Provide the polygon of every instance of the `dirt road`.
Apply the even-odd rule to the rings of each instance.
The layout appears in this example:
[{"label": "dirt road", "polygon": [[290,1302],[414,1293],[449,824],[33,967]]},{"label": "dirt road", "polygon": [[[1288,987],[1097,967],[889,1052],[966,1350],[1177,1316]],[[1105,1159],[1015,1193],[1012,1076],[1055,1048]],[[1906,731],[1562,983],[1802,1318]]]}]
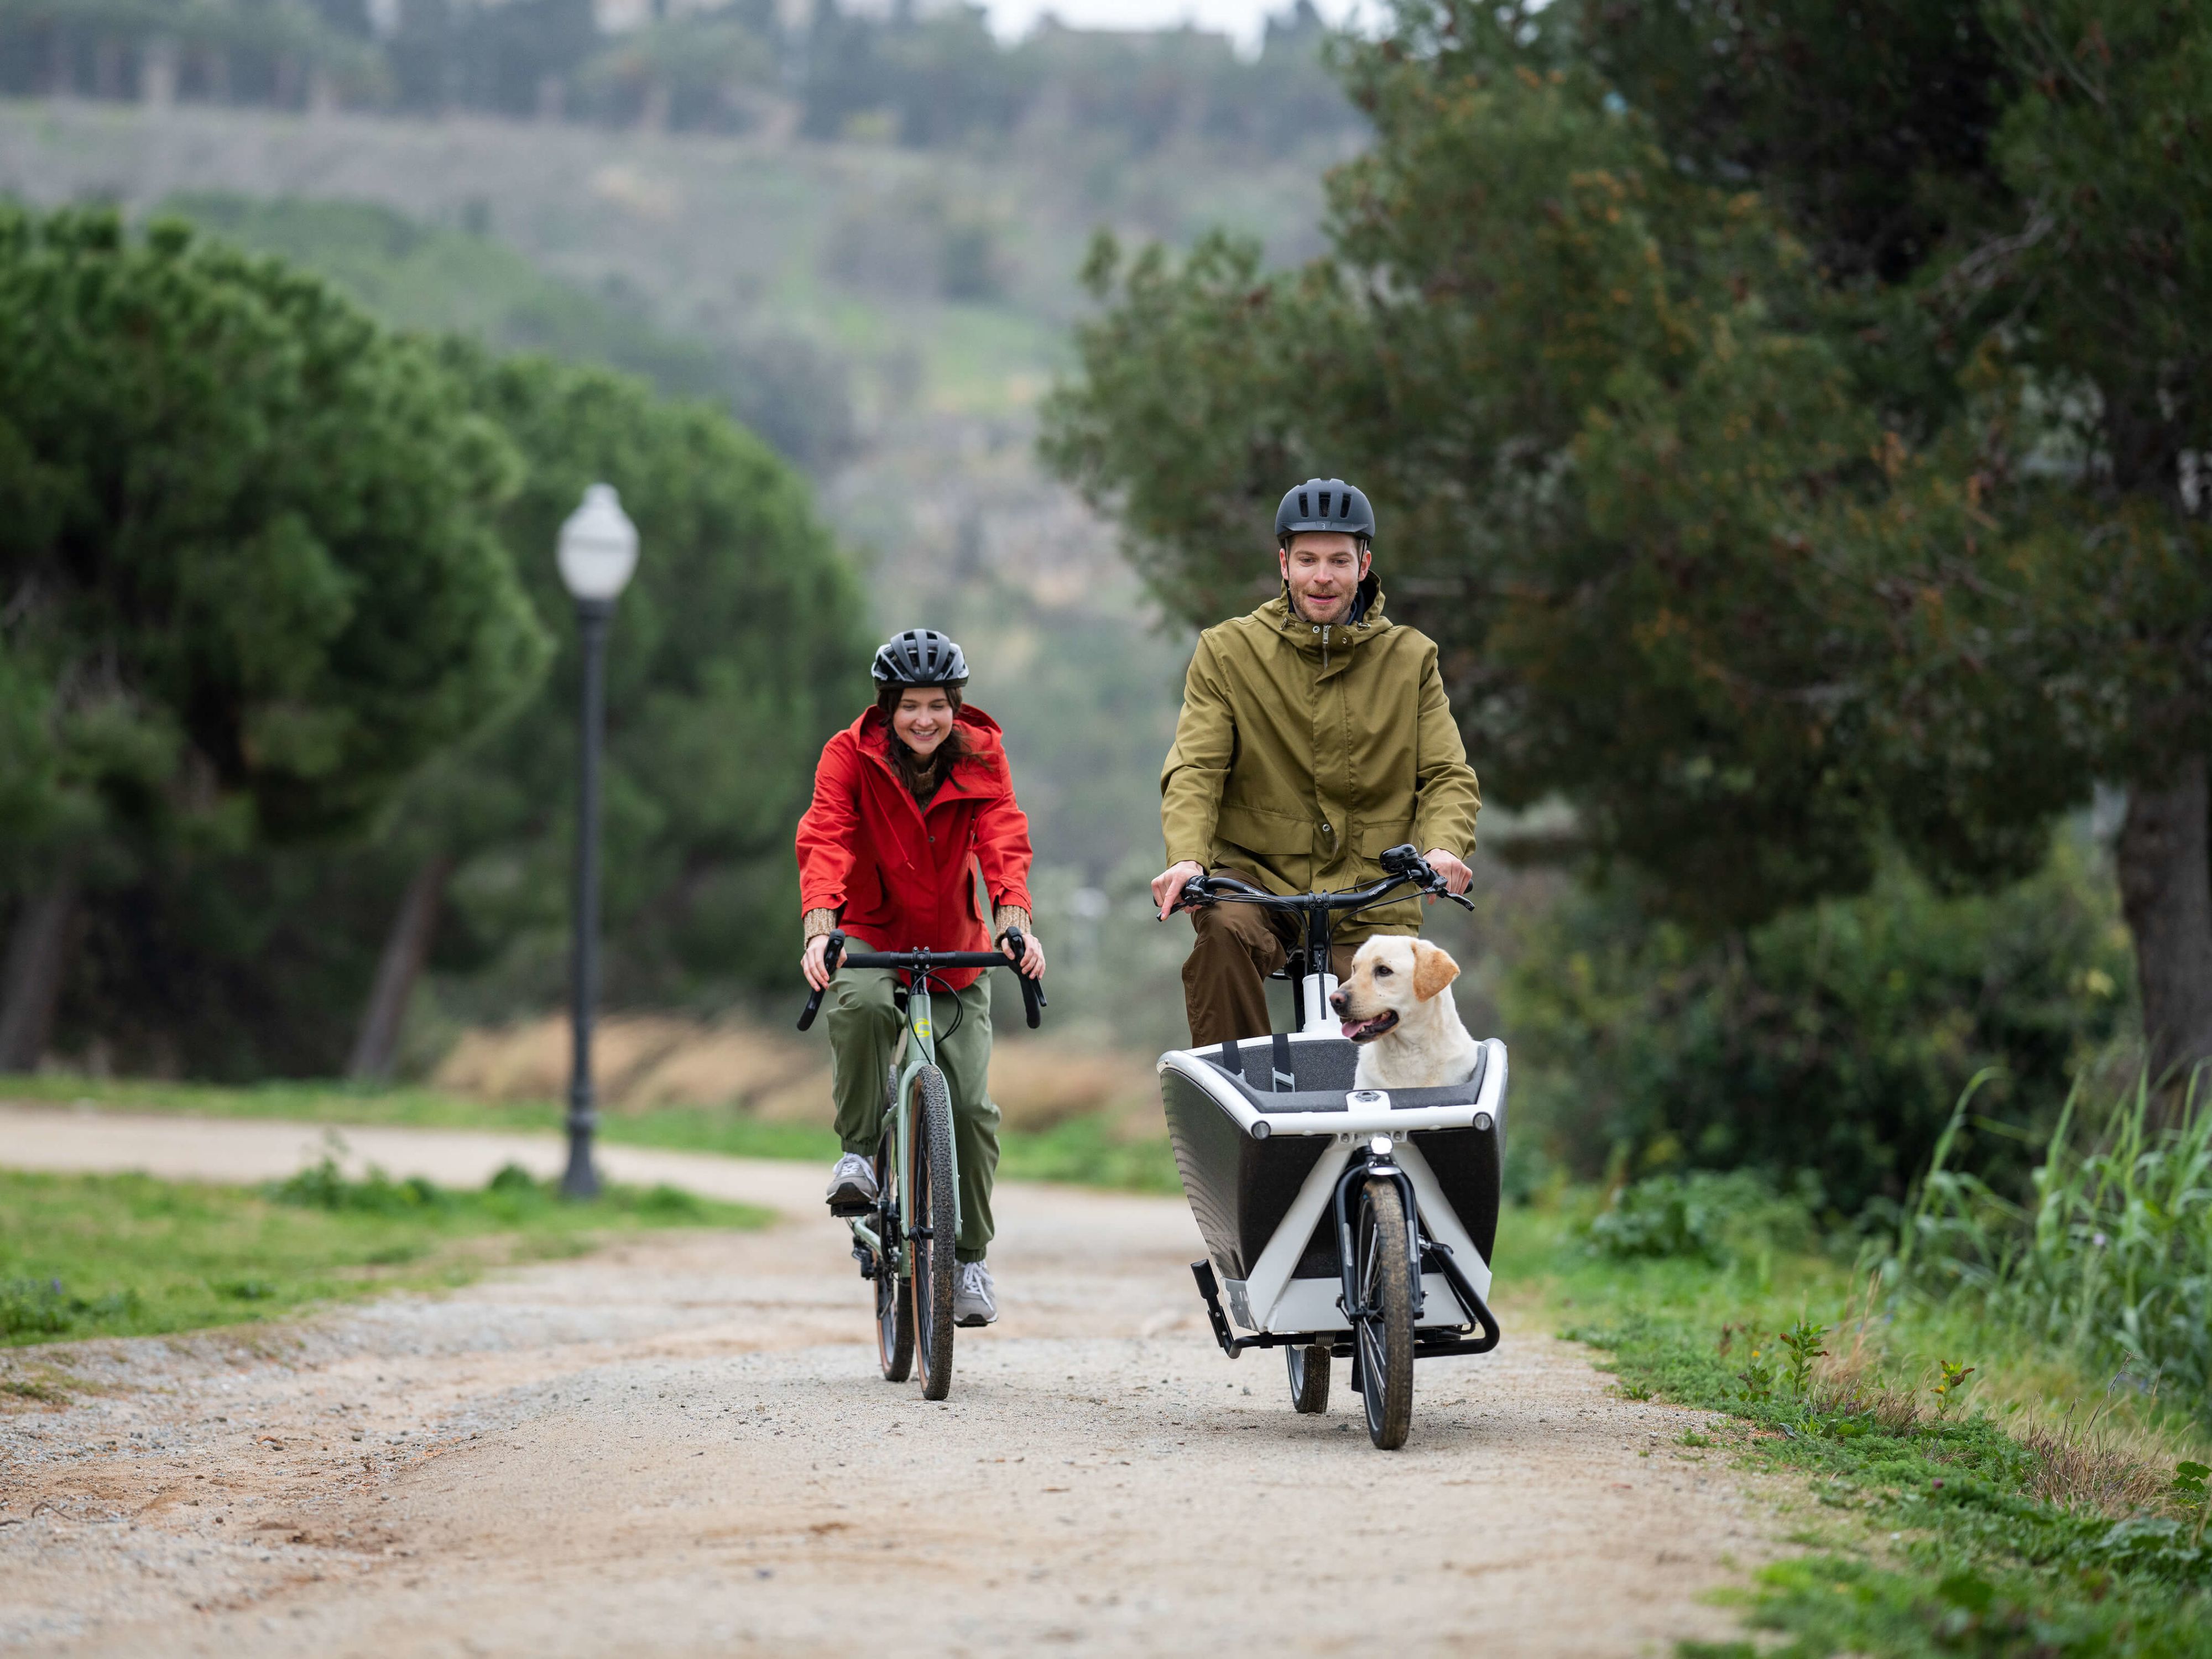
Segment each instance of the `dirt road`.
[{"label": "dirt road", "polygon": [[[1033,1187],[1003,1189],[997,1328],[960,1335],[954,1397],[936,1407],[876,1374],[866,1297],[805,1166],[610,1150],[617,1173],[777,1206],[788,1219],[763,1233],[656,1236],[574,1261],[508,1272],[462,1291],[337,1310],[286,1330],[78,1345],[5,1358],[52,1362],[102,1391],[0,1414],[0,1647],[53,1654],[842,1654],[908,1644],[942,1655],[1075,1652],[1637,1655],[1734,1628],[1699,1597],[1771,1553],[1771,1510],[1726,1467],[1677,1443],[1695,1414],[1611,1396],[1581,1349],[1548,1339],[1535,1310],[1504,1304],[1508,1337],[1496,1354],[1423,1367],[1407,1449],[1372,1451],[1341,1382],[1328,1418],[1296,1417],[1273,1356],[1224,1361],[1205,1334],[1186,1267],[1198,1241],[1181,1202]],[[0,1107],[0,1163],[248,1177],[289,1170],[321,1133],[301,1125],[88,1116]],[[477,1180],[516,1151],[550,1169],[550,1139],[386,1131],[349,1137],[395,1172]]]}]

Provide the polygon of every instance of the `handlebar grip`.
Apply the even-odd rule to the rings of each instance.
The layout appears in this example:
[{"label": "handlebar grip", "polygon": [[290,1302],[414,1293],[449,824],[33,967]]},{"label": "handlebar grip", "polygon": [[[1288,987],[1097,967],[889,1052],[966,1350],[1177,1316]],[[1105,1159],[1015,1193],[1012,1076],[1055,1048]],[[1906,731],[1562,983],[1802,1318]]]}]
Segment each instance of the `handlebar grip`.
[{"label": "handlebar grip", "polygon": [[1202,874],[1190,878],[1179,891],[1176,902],[1170,908],[1170,914],[1200,908],[1215,902],[1216,899],[1207,876]]},{"label": "handlebar grip", "polygon": [[1023,972],[1018,963],[1025,950],[1026,940],[1020,929],[1010,927],[1005,936],[1016,965],[1012,968],[1023,997],[1026,1024],[1029,1029],[1036,1030],[1042,1022],[1040,1010],[1044,1001],[1040,984]]},{"label": "handlebar grip", "polygon": [[[847,939],[840,933],[831,933],[825,951],[824,963],[829,974],[834,977],[843,953]],[[797,1029],[801,1031],[808,1030],[816,1019],[826,989],[826,986],[811,993],[797,1023]]]}]

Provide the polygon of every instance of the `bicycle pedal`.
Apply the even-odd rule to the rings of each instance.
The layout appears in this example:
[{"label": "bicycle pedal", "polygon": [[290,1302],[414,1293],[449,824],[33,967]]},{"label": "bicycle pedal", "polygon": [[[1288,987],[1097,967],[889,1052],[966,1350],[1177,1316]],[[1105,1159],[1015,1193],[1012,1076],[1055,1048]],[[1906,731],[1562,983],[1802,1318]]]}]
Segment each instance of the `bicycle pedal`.
[{"label": "bicycle pedal", "polygon": [[866,1246],[856,1242],[854,1246],[852,1255],[858,1263],[860,1276],[866,1280],[872,1280],[876,1277],[877,1267],[874,1253]]},{"label": "bicycle pedal", "polygon": [[831,1217],[841,1218],[863,1218],[874,1213],[876,1206],[872,1200],[848,1200],[840,1201],[832,1200],[829,1203],[828,1207]]}]

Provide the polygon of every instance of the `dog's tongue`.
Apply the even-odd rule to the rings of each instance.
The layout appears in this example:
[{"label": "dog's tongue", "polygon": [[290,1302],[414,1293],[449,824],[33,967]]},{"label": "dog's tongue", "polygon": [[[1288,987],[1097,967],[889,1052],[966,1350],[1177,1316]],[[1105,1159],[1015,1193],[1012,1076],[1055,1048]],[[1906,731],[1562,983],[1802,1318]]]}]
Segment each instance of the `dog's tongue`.
[{"label": "dog's tongue", "polygon": [[1346,1020],[1340,1023],[1341,1036],[1346,1040],[1356,1041],[1369,1027],[1371,1022]]}]

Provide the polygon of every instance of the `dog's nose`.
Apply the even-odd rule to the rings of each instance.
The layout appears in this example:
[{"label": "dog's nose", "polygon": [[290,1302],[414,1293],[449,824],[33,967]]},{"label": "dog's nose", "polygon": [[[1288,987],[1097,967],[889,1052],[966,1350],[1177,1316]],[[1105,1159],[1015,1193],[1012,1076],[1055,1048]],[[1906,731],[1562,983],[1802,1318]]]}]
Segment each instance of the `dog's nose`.
[{"label": "dog's nose", "polygon": [[1349,993],[1340,989],[1328,999],[1331,1006],[1340,1017],[1348,1013]]}]

